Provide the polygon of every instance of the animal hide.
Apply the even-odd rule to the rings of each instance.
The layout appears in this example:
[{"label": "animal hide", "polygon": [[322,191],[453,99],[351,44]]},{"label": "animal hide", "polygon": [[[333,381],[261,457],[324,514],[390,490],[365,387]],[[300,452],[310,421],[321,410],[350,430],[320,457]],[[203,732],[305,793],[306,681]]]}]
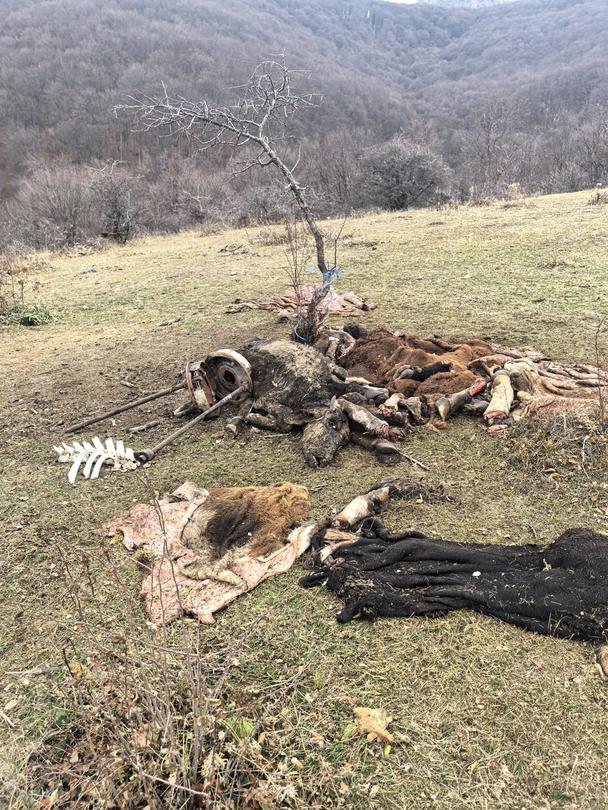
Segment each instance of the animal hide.
[{"label": "animal hide", "polygon": [[[449,341],[436,337],[425,339],[412,335],[401,335],[379,328],[358,339],[354,346],[341,362],[351,375],[364,377],[374,384],[388,387],[390,391],[402,394],[406,397],[430,394],[440,396],[447,396],[468,388],[477,378],[467,367],[470,362],[492,352],[491,344],[476,338],[461,342]],[[437,372],[429,375],[422,370],[428,367]],[[401,377],[404,372],[410,376]]]},{"label": "animal hide", "polygon": [[[281,313],[286,311],[296,312],[309,303],[318,288],[312,284],[301,288],[301,295],[299,299],[292,287],[285,288],[282,292],[268,297],[264,297],[251,301],[243,301],[237,300],[227,307],[226,313],[231,314],[257,309]],[[330,315],[337,315],[346,317],[359,315],[376,308],[376,303],[363,299],[351,292],[340,292],[332,288],[321,301],[321,307]]]},{"label": "animal hide", "polygon": [[141,589],[149,619],[156,624],[164,624],[188,614],[196,616],[203,623],[213,623],[213,614],[242,594],[270,577],[286,571],[309,546],[315,529],[314,525],[294,527],[308,517],[310,508],[307,488],[288,483],[265,487],[223,488],[199,489],[189,481],[170,494],[153,504],[137,504],[127,514],[106,523],[101,530],[105,536],[123,535],[123,543],[128,550],[142,549],[145,553],[147,574]]},{"label": "animal hide", "polygon": [[512,415],[516,421],[537,413],[558,413],[566,411],[590,414],[597,407],[598,401],[598,391],[608,389],[608,374],[600,369],[581,364],[568,366],[543,358],[535,361],[528,357],[513,358],[505,356],[504,370],[509,374],[513,386],[517,393],[517,403]]},{"label": "animal hide", "polygon": [[[255,410],[272,414],[277,413],[281,408],[296,413],[301,412],[308,407],[329,403],[331,399],[332,376],[330,363],[324,356],[311,347],[282,339],[264,340],[254,339],[242,345],[238,350],[250,363],[252,370],[254,405]],[[298,421],[292,417],[292,425]]]},{"label": "animal hide", "polygon": [[[595,408],[599,386],[608,385],[608,375],[583,365],[567,366],[550,361],[538,352],[497,347],[477,338],[459,341],[405,336],[378,329],[369,334],[349,323],[344,330],[322,330],[317,348],[283,339],[250,340],[238,349],[250,365],[253,382],[252,399],[242,405],[240,418],[227,429],[235,436],[240,424],[286,433],[303,428],[302,447],[305,462],[312,467],[328,465],[348,440],[374,452],[380,464],[393,464],[409,458],[395,443],[414,425],[443,422],[462,409],[483,416],[490,430],[500,430],[516,419],[538,410]],[[337,348],[341,345],[346,349],[338,357]]]},{"label": "animal hide", "polygon": [[[254,383],[253,400],[244,410],[243,419],[253,426],[287,433],[296,427],[303,427],[302,448],[305,461],[311,467],[323,466],[331,462],[339,448],[350,440],[365,444],[365,438],[390,438],[389,424],[373,412],[375,398],[386,399],[388,395],[386,389],[370,386],[366,380],[348,378],[341,379],[334,373],[337,367],[321,353],[312,347],[285,340],[260,340],[254,339],[240,347],[239,352],[246,357],[251,366]],[[401,453],[389,442],[385,441],[370,447],[384,463],[401,460]],[[409,425],[406,414],[400,414],[396,411],[391,421],[397,420],[399,425]],[[348,400],[347,395],[360,400],[364,405],[358,405]]]},{"label": "animal hide", "polygon": [[436,616],[458,609],[468,608],[538,633],[601,642],[608,642],[608,537],[586,529],[570,529],[549,545],[499,545],[455,542],[431,539],[414,532],[390,535],[375,517],[353,543],[343,542],[333,546],[333,553],[317,571],[301,580],[304,587],[324,584],[344,602],[345,606],[338,614],[338,621],[346,622],[354,618]]},{"label": "animal hide", "polygon": [[[419,400],[430,417],[434,411],[444,420],[465,403],[470,392],[479,386],[480,380],[493,383],[486,396],[487,407],[484,414],[486,423],[494,428],[536,413],[553,413],[566,411],[590,413],[597,407],[599,390],[603,389],[608,396],[608,373],[591,365],[559,363],[532,349],[522,350],[494,345],[476,338],[459,341],[451,341],[436,337],[422,339],[416,336],[395,334],[380,328],[358,338],[345,356],[338,360],[349,374],[366,378],[374,385],[386,386],[388,392]],[[479,400],[475,405],[481,411]]]}]

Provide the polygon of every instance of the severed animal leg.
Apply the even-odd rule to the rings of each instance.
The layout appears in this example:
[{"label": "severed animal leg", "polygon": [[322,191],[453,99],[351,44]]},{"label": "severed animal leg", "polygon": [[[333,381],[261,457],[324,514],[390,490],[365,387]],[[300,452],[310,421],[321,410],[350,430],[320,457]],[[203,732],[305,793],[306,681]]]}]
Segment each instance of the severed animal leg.
[{"label": "severed animal leg", "polygon": [[400,462],[403,458],[401,451],[392,442],[374,437],[366,434],[351,432],[351,440],[355,443],[375,453],[378,461],[383,464],[394,464]]},{"label": "severed animal leg", "polygon": [[469,388],[446,397],[442,397],[435,402],[435,407],[437,412],[444,422],[451,416],[472,401],[473,397],[485,389],[487,384],[485,380],[480,379],[471,385]]},{"label": "severed animal leg", "polygon": [[364,518],[368,517],[378,510],[380,506],[388,501],[391,494],[389,484],[386,485],[354,498],[333,520],[332,525],[337,528],[346,529],[350,528],[361,522]]},{"label": "severed animal leg", "polygon": [[351,423],[351,427],[362,429],[367,433],[375,437],[388,438],[389,432],[389,426],[387,422],[373,415],[365,408],[350,402],[346,399],[340,398],[338,401],[339,406],[346,415]]},{"label": "severed animal leg", "polygon": [[446,362],[438,361],[419,368],[408,364],[398,367],[393,375],[393,380],[407,379],[411,379],[418,382],[422,382],[436,374],[446,372],[451,370],[451,364]]},{"label": "severed animal leg", "polygon": [[495,374],[492,384],[491,396],[491,400],[484,414],[484,420],[489,427],[500,426],[506,424],[514,399],[514,393],[509,374],[506,371],[502,370]]}]

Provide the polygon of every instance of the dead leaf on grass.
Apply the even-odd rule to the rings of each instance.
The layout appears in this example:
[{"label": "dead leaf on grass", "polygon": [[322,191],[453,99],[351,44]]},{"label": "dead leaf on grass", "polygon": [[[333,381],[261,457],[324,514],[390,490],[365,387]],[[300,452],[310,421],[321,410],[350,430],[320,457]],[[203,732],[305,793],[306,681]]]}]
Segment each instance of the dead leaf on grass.
[{"label": "dead leaf on grass", "polygon": [[149,724],[144,724],[141,729],[135,731],[133,739],[135,744],[138,748],[144,748],[148,747],[150,728]]},{"label": "dead leaf on grass", "polygon": [[384,709],[372,709],[365,707],[355,707],[353,711],[357,728],[361,732],[367,734],[368,741],[372,741],[377,739],[389,743],[393,741],[393,735],[387,731],[387,727],[392,721]]}]

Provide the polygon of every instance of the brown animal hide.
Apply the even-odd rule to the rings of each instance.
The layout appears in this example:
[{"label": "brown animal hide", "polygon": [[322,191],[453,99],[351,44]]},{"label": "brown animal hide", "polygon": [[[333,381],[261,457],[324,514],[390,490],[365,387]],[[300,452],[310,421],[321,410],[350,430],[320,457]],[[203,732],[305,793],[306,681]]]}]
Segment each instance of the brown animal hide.
[{"label": "brown animal hide", "polygon": [[[318,287],[311,285],[302,287],[298,296],[293,287],[287,287],[282,292],[268,297],[264,297],[251,301],[242,301],[238,299],[226,308],[226,313],[231,314],[257,309],[265,310],[279,313],[286,312],[296,312],[309,303]],[[376,304],[361,298],[352,292],[341,292],[332,288],[321,301],[321,310],[326,310],[328,315],[337,315],[346,317],[359,315],[376,308]]]},{"label": "brown animal hide", "polygon": [[[303,428],[302,447],[306,463],[313,467],[329,464],[347,439],[374,452],[381,463],[394,463],[404,459],[417,463],[392,444],[413,424],[432,422],[435,427],[445,427],[444,421],[462,409],[483,416],[490,430],[498,430],[516,419],[539,410],[592,410],[597,404],[598,388],[608,385],[608,374],[584,365],[567,366],[550,360],[533,350],[504,349],[477,338],[450,341],[435,337],[427,339],[377,329],[370,334],[349,324],[343,329],[323,329],[315,347],[283,339],[251,340],[238,349],[248,360],[252,368],[253,396],[241,409],[242,420],[256,427],[282,432]],[[240,421],[227,428],[235,436]]]},{"label": "brown animal hide", "polygon": [[303,526],[290,532],[291,527],[303,521],[310,513],[307,488],[288,483],[265,487],[223,488],[200,489],[188,482],[154,504],[137,504],[128,513],[105,524],[101,531],[106,537],[122,532],[124,546],[130,550],[143,548],[150,562],[142,587],[147,613],[155,624],[165,624],[186,614],[192,614],[204,623],[211,623],[215,612],[266,579],[288,569],[310,544],[314,526]]},{"label": "brown animal hide", "polygon": [[[416,395],[419,388],[425,393],[451,394],[467,388],[476,378],[468,369],[468,364],[475,359],[491,353],[492,348],[489,343],[475,338],[460,342],[447,341],[436,337],[425,339],[412,335],[396,335],[384,329],[377,329],[358,339],[355,345],[340,364],[349,370],[350,375],[364,377],[374,384],[388,387],[392,391],[402,393],[406,396]],[[442,371],[422,381],[410,379],[395,380],[395,376],[406,366],[421,369],[439,362],[450,365],[451,371]],[[448,386],[446,382],[456,375],[461,375],[454,387]],[[433,380],[440,384],[435,387]]]},{"label": "brown animal hide", "polygon": [[[442,418],[448,417],[466,403],[468,389],[472,391],[481,378],[487,382],[492,381],[491,399],[484,414],[486,423],[494,429],[505,424],[511,415],[514,420],[539,412],[571,411],[589,413],[597,407],[599,393],[603,390],[608,397],[608,373],[593,366],[582,364],[569,365],[553,361],[534,349],[517,349],[493,345],[476,338],[460,341],[448,341],[437,337],[422,339],[415,336],[395,334],[382,328],[357,338],[354,346],[340,362],[350,375],[369,379],[372,384],[386,387],[389,393],[417,399],[428,409],[436,410]],[[476,413],[482,406],[479,399],[476,403]],[[440,370],[449,364],[450,371]]]}]

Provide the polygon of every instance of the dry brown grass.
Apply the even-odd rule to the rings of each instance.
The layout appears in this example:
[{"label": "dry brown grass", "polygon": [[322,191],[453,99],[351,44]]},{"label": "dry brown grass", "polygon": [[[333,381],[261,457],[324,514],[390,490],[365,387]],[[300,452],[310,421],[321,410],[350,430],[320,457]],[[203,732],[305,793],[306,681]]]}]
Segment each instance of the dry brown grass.
[{"label": "dry brown grass", "polygon": [[[197,233],[147,239],[88,256],[47,257],[50,267],[32,275],[56,320],[41,329],[1,327],[0,479],[3,588],[0,596],[2,691],[2,788],[4,805],[38,807],[45,797],[65,795],[65,768],[96,770],[107,777],[112,762],[120,790],[159,790],[161,806],[196,806],[197,797],[142,776],[132,762],[139,759],[151,775],[186,784],[195,714],[218,719],[203,731],[206,753],[214,743],[226,761],[213,772],[210,784],[192,779],[186,786],[221,792],[218,807],[245,806],[245,797],[257,789],[260,807],[478,808],[484,810],[604,807],[608,798],[603,772],[608,751],[608,692],[598,677],[589,646],[536,636],[463,611],[438,620],[385,621],[338,626],[332,617],[338,606],[328,593],[297,588],[302,566],[257,588],[224,611],[212,628],[185,621],[160,632],[146,626],[137,599],[140,572],[119,545],[107,560],[94,528],[151,492],[139,475],[110,475],[69,488],[49,449],[64,424],[129,396],[124,379],[140,394],[167,383],[185,362],[220,346],[238,346],[245,338],[281,333],[272,316],[260,311],[225,317],[223,307],[233,299],[271,293],[283,286],[284,246],[256,245],[257,256],[221,253],[223,245],[244,241],[242,231],[201,237]],[[441,211],[426,211],[358,218],[347,223],[352,234],[341,249],[342,285],[379,302],[366,321],[422,334],[478,334],[514,344],[532,344],[563,359],[593,361],[593,339],[608,296],[605,208],[587,206],[587,193],[534,199],[534,205],[504,209],[498,204]],[[557,478],[546,472],[549,456],[534,436],[489,437],[477,423],[462,416],[439,435],[423,428],[413,433],[406,450],[430,466],[428,484],[444,484],[457,501],[440,505],[397,503],[385,516],[391,528],[413,526],[443,537],[511,542],[548,541],[570,525],[604,530],[607,515],[601,487],[595,502],[573,444],[558,452]],[[383,473],[359,447],[343,450],[331,471],[304,468],[296,440],[245,436],[233,443],[223,439],[222,418],[163,452],[149,472],[153,490],[167,492],[187,478],[208,486],[265,484],[285,479],[316,488],[314,511],[320,518],[381,478]],[[353,706],[385,707],[396,739],[390,751],[353,733]],[[124,436],[128,427],[156,416],[163,421],[145,437],[146,445],[165,435],[173,402],[159,402],[100,428],[104,435]],[[158,729],[152,728],[153,744],[139,750],[135,735],[158,715],[161,698],[169,706],[176,749],[162,750]],[[600,486],[605,480],[601,452],[585,469]],[[65,565],[82,592],[87,621],[80,618]],[[202,673],[192,681],[187,668],[194,652]],[[116,740],[127,731],[134,741],[125,747]]]}]

